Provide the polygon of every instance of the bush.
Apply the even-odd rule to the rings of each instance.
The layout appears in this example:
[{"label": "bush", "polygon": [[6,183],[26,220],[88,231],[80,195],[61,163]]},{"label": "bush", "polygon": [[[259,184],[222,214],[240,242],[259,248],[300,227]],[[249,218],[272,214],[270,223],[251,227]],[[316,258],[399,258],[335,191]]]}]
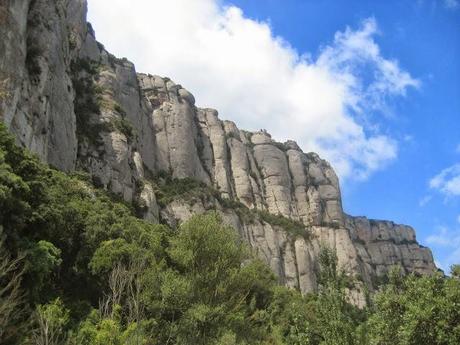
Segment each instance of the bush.
[{"label": "bush", "polygon": [[117,103],[115,103],[114,108],[115,111],[119,113],[122,117],[123,119],[126,115],[126,113],[124,109]]},{"label": "bush", "polygon": [[160,172],[156,177],[156,194],[158,203],[162,206],[165,206],[177,199],[181,199],[186,201],[201,200],[208,200],[213,197],[218,198],[219,197],[218,192],[204,183],[192,178],[185,178],[181,179],[173,178],[169,172]]},{"label": "bush", "polygon": [[130,122],[130,121],[122,117],[115,117],[111,122],[113,125],[114,129],[125,135],[129,143],[133,141],[134,137],[134,132],[135,132],[134,128]]},{"label": "bush", "polygon": [[287,147],[285,144],[277,142],[273,142],[270,144],[276,147],[281,150],[281,151],[286,152],[288,148]]},{"label": "bush", "polygon": [[26,65],[29,75],[34,82],[38,82],[37,78],[40,76],[41,72],[41,68],[39,62],[39,57],[40,57],[42,53],[41,49],[37,47],[32,44],[31,43],[28,47],[27,51],[26,60]]},{"label": "bush", "polygon": [[101,124],[96,116],[101,114],[101,105],[103,90],[99,85],[97,85],[94,79],[97,74],[99,64],[87,59],[78,59],[72,62],[71,67],[72,77],[72,81],[75,92],[74,107],[77,125],[77,135],[80,139],[87,138],[90,144],[99,145],[101,140],[100,135],[103,132],[109,132],[112,124],[103,122]]},{"label": "bush", "polygon": [[308,241],[310,234],[305,225],[299,221],[298,221],[285,217],[280,214],[276,215],[270,213],[266,211],[259,210],[257,213],[260,218],[264,221],[272,225],[280,227],[288,233],[296,237],[299,236],[303,237]]},{"label": "bush", "polygon": [[[5,264],[9,273],[0,272],[0,278],[14,279],[15,289],[8,288],[10,283],[4,279],[0,280],[0,322],[5,321],[4,302],[16,296],[10,291],[19,291],[24,301],[13,306],[15,318],[0,324],[17,337],[1,342],[7,345],[46,342],[50,344],[109,344],[260,344],[287,345],[412,344],[457,345],[460,341],[460,284],[458,267],[454,265],[451,279],[442,275],[405,277],[399,272],[391,272],[388,281],[374,297],[371,307],[361,311],[347,303],[351,280],[339,268],[334,250],[322,250],[319,256],[318,293],[302,296],[296,291],[277,286],[275,278],[269,268],[254,258],[235,230],[225,225],[215,212],[194,216],[176,231],[161,225],[149,223],[135,217],[132,209],[117,201],[104,191],[93,188],[85,176],[70,176],[49,168],[28,152],[16,146],[4,125],[0,123],[0,226],[4,235],[0,246],[2,258],[20,258],[20,264]],[[162,197],[168,199],[187,194],[218,198],[210,188],[192,179],[174,180],[169,173],[157,179],[163,190]],[[287,218],[259,211],[256,216],[295,234],[303,225]],[[243,210],[245,206],[235,201],[222,201],[224,206]],[[35,322],[31,324],[24,316],[35,314]]]}]

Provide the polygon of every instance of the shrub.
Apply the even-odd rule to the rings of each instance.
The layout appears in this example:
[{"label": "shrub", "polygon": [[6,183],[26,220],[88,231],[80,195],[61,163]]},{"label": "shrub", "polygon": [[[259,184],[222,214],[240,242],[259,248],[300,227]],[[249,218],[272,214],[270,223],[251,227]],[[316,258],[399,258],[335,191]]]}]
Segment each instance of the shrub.
[{"label": "shrub", "polygon": [[130,122],[130,121],[125,118],[121,117],[122,118],[119,117],[112,119],[111,123],[113,124],[115,130],[116,130],[125,135],[128,141],[128,142],[132,142],[134,138],[134,132],[135,132],[134,128]]},{"label": "shrub", "polygon": [[37,82],[38,80],[37,79],[41,73],[41,68],[39,62],[39,57],[40,57],[42,53],[41,49],[32,44],[28,46],[26,58],[26,65],[29,75],[33,81]]},{"label": "shrub", "polygon": [[97,85],[94,79],[97,74],[99,64],[86,59],[78,59],[72,63],[71,67],[72,75],[72,80],[75,92],[74,109],[76,115],[77,129],[77,135],[80,139],[87,138],[90,144],[95,145],[99,145],[101,140],[100,135],[103,132],[108,132],[112,130],[111,124],[106,122],[95,122],[100,121],[98,118],[94,119],[95,115],[100,115],[101,111],[101,105],[103,90],[101,86]]},{"label": "shrub", "polygon": [[126,113],[124,109],[117,103],[115,103],[114,106],[114,110],[120,114],[123,118],[126,116]]},{"label": "shrub", "polygon": [[285,144],[278,142],[272,142],[271,144],[279,149],[284,152],[288,151],[287,150],[287,146]]},{"label": "shrub", "polygon": [[173,178],[168,173],[163,181],[157,180],[156,186],[157,186],[157,199],[160,205],[164,206],[179,198],[181,199],[188,200],[198,199],[202,200],[217,196],[217,192],[210,187],[209,187],[204,183],[191,178],[187,178],[181,179]]},{"label": "shrub", "polygon": [[285,217],[281,214],[275,215],[263,210],[258,210],[257,213],[260,218],[264,221],[272,225],[282,227],[286,232],[295,236],[300,236],[306,238],[304,239],[309,239],[309,233],[304,224],[298,221]]},{"label": "shrub", "polygon": [[362,239],[358,237],[357,238],[353,240],[353,242],[358,243],[362,245],[366,245],[366,242]]}]

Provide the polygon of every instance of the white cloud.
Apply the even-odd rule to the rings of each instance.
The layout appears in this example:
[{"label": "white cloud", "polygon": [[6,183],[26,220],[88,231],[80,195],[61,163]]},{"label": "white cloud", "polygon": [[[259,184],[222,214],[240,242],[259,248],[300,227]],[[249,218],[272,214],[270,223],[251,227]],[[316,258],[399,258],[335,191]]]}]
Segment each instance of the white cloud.
[{"label": "white cloud", "polygon": [[460,163],[452,166],[443,170],[437,175],[430,180],[429,183],[430,188],[435,189],[447,196],[460,196]]},{"label": "white cloud", "polygon": [[455,153],[460,153],[460,144],[458,144],[455,151],[457,152]]},{"label": "white cloud", "polygon": [[419,205],[420,207],[424,207],[426,205],[431,201],[432,197],[431,195],[427,195],[423,197],[419,200]]},{"label": "white cloud", "polygon": [[415,140],[413,135],[405,134],[407,135],[404,135],[403,140],[407,143],[411,143],[415,141],[413,140]]},{"label": "white cloud", "polygon": [[438,226],[436,230],[435,234],[428,236],[425,241],[428,244],[432,247],[438,249],[438,252],[442,255],[438,255],[436,266],[442,268],[447,274],[449,270],[451,265],[460,263],[460,229],[452,230],[444,226]]},{"label": "white cloud", "polygon": [[451,235],[448,230],[448,228],[444,226],[439,226],[437,229],[436,234],[428,236],[426,239],[426,242],[431,245],[446,246],[450,246],[451,244]]},{"label": "white cloud", "polygon": [[460,264],[460,247],[457,247],[448,257],[445,262],[446,262],[445,267],[448,267],[450,271],[450,267],[453,265],[457,265]]},{"label": "white cloud", "polygon": [[265,127],[277,140],[295,139],[305,151],[317,151],[332,162],[341,177],[365,179],[374,171],[381,169],[396,157],[398,148],[397,141],[380,130],[376,114],[387,110],[389,98],[405,95],[408,88],[417,87],[420,83],[399,67],[398,61],[384,58],[374,38],[378,33],[377,22],[371,18],[364,21],[358,30],[347,28],[342,32],[337,32],[332,42],[321,49],[317,57],[310,54],[300,54],[281,37],[275,37],[268,23],[247,19],[240,9],[234,6],[222,7],[219,0],[139,0],[134,3],[123,0],[89,0],[89,14],[99,40],[117,55],[127,57],[135,62],[139,71],[168,76],[189,89],[195,96],[199,105],[218,109],[222,118],[234,120],[241,128],[253,130]]},{"label": "white cloud", "polygon": [[444,0],[444,6],[449,9],[457,9],[460,5],[459,1],[457,0]]}]

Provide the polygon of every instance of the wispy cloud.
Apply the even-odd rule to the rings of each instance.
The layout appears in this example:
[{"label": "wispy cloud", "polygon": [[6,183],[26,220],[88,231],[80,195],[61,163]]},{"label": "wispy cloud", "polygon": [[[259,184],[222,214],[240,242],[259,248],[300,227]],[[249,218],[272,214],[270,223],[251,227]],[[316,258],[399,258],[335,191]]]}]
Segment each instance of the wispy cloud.
[{"label": "wispy cloud", "polygon": [[460,142],[457,146],[455,151],[458,153],[460,153]]},{"label": "wispy cloud", "polygon": [[456,9],[460,7],[460,4],[458,0],[444,0],[444,6],[448,9]]},{"label": "wispy cloud", "polygon": [[419,200],[419,206],[422,207],[426,206],[430,201],[431,201],[432,197],[431,195],[427,195],[423,197]]},{"label": "wispy cloud", "polygon": [[[438,227],[435,234],[431,235],[426,238],[426,242],[431,245],[445,246],[449,246],[453,245],[451,235],[449,232],[448,228],[444,226],[438,226]],[[460,237],[458,237],[457,240],[460,241]]]},{"label": "wispy cloud", "polygon": [[429,181],[430,188],[437,190],[447,196],[460,196],[460,163],[452,166],[443,170]]},{"label": "wispy cloud", "polygon": [[[124,0],[99,0],[89,2],[90,16],[99,39],[117,55],[128,57],[135,62],[139,70],[171,77],[194,93],[199,106],[213,107],[219,110],[222,118],[234,120],[243,129],[267,128],[278,140],[295,139],[305,151],[316,151],[332,162],[341,177],[364,179],[396,158],[399,145],[394,138],[379,130],[382,113],[388,112],[390,99],[404,97],[409,88],[418,88],[419,82],[400,66],[397,60],[384,57],[376,40],[380,30],[374,18],[365,19],[358,28],[348,27],[338,33],[317,52],[299,52],[281,37],[275,36],[269,23],[247,18],[240,8],[233,6],[223,7],[220,0],[138,0],[135,6]],[[129,27],[119,22],[130,22]]]},{"label": "wispy cloud", "polygon": [[445,226],[438,226],[435,231],[435,233],[427,237],[425,241],[427,244],[434,248],[437,248],[440,253],[444,253],[442,255],[438,255],[437,266],[439,267],[448,273],[449,269],[451,265],[460,263],[460,229],[453,230]]}]

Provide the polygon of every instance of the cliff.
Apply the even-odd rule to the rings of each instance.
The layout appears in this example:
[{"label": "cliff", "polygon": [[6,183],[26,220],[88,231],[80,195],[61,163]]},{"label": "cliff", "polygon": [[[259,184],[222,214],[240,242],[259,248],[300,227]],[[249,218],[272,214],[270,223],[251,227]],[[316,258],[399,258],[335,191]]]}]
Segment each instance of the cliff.
[{"label": "cliff", "polygon": [[[2,119],[21,145],[28,148],[49,164],[64,171],[84,170],[90,174],[95,184],[110,191],[135,204],[141,216],[153,222],[165,222],[173,226],[189,218],[193,213],[216,209],[220,211],[225,221],[233,225],[261,258],[269,264],[282,283],[306,293],[316,289],[315,273],[320,245],[325,244],[336,249],[340,266],[358,277],[372,290],[377,278],[385,274],[390,266],[400,264],[406,272],[432,273],[436,270],[430,250],[417,244],[414,230],[408,226],[346,215],[342,209],[339,181],[332,167],[315,153],[304,153],[295,142],[277,143],[264,131],[253,133],[238,129],[233,122],[220,120],[216,110],[198,108],[190,92],[167,78],[137,73],[133,64],[127,60],[114,57],[96,39],[90,24],[86,22],[86,0],[25,0],[2,2],[0,6],[0,79],[8,93],[0,102]],[[164,188],[179,181],[200,181],[197,188],[208,192],[191,194],[180,191],[165,198]],[[355,293],[356,303],[363,304],[363,293]]]}]

